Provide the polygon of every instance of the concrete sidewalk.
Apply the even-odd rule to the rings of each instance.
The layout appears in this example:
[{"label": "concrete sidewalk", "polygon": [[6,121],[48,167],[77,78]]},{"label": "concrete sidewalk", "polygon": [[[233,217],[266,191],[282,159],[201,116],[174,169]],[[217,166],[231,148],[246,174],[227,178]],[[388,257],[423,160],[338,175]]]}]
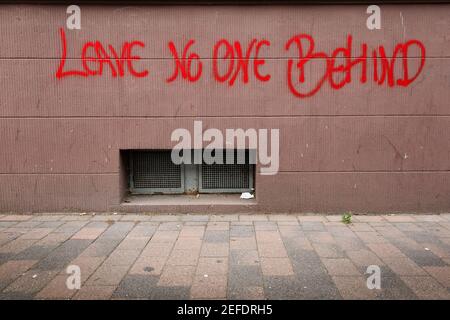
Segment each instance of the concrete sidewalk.
[{"label": "concrete sidewalk", "polygon": [[[0,299],[266,299],[450,299],[450,214],[432,215],[390,215],[354,216],[352,225],[340,223],[341,216],[298,215],[108,215],[53,214],[49,215],[0,215]],[[381,289],[368,290],[366,283],[367,277],[366,270],[368,265],[378,265],[381,270]],[[81,271],[81,290],[68,290],[66,282],[69,276],[66,272],[67,265],[79,266]]]}]

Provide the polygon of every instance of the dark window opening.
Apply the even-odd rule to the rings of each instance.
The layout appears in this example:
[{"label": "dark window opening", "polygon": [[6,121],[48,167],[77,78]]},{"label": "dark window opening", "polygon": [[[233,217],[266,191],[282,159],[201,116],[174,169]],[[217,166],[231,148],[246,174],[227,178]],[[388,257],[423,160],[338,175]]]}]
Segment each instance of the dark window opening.
[{"label": "dark window opening", "polygon": [[[171,150],[131,150],[125,152],[128,164],[129,180],[129,189],[132,194],[172,194],[221,193],[229,193],[254,192],[254,174],[255,166],[252,160],[250,150],[241,150],[243,155],[238,162],[238,152],[236,149],[226,160],[225,150],[216,150],[216,152],[223,152],[223,164],[206,164],[204,160],[201,164],[176,164],[172,162],[171,154]],[[194,162],[193,150],[191,158]]]}]

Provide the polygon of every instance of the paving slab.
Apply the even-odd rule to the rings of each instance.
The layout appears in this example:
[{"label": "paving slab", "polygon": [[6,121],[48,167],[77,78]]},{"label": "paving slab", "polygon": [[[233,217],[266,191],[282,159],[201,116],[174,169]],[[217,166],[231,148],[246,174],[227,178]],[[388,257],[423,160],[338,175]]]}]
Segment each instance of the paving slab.
[{"label": "paving slab", "polygon": [[369,289],[366,282],[368,280],[362,276],[333,276],[333,281],[338,289],[340,294],[343,299],[351,299],[349,300],[361,299],[363,300],[376,298],[377,293],[375,289]]},{"label": "paving slab", "polygon": [[279,277],[264,277],[264,291],[267,298],[277,300],[285,300],[312,299],[316,300],[323,299],[340,299],[341,297],[336,287],[329,277],[324,277],[321,279],[316,278],[312,281],[301,279],[291,276]]},{"label": "paving slab", "polygon": [[5,293],[17,293],[29,295],[33,296],[45,287],[58,273],[58,271],[53,270],[49,270],[33,269],[35,268],[29,270],[25,273],[19,277],[7,287],[2,291]]},{"label": "paving slab", "polygon": [[130,267],[128,266],[120,265],[102,264],[89,278],[86,282],[87,285],[94,286],[117,286],[126,275]]},{"label": "paving slab", "polygon": [[448,289],[450,289],[450,267],[446,265],[447,266],[439,266],[425,267],[424,269],[435,279],[443,286]]},{"label": "paving slab", "polygon": [[[77,214],[9,215],[0,216],[0,299],[256,299],[449,299],[450,285],[450,220],[448,215],[354,215],[353,223],[346,225],[340,221],[341,215],[306,215],[290,214],[273,216],[269,214],[255,215],[206,215],[193,213],[188,215],[122,214],[81,215]],[[79,266],[81,273],[81,288],[76,290],[67,289],[67,266]],[[381,273],[381,289],[367,289],[368,266],[379,266]]]},{"label": "paving slab", "polygon": [[191,299],[225,299],[227,295],[227,276],[222,274],[223,275],[196,275],[193,282],[191,289]]},{"label": "paving slab", "polygon": [[116,286],[84,286],[74,295],[73,300],[109,300],[112,296],[115,290],[116,290]]},{"label": "paving slab", "polygon": [[158,286],[172,287],[183,286],[191,286],[196,269],[195,266],[181,266],[167,265],[164,269],[160,277],[158,282]]},{"label": "paving slab", "polygon": [[226,276],[228,272],[228,257],[201,257],[198,262],[196,271],[196,275],[224,275]]},{"label": "paving slab", "polygon": [[321,258],[322,261],[328,271],[329,274],[335,276],[356,276],[360,275],[360,272],[353,263],[349,259],[345,258]]},{"label": "paving slab", "polygon": [[163,269],[167,261],[167,257],[147,256],[140,256],[135,262],[127,274],[134,275],[157,275],[157,276],[161,275]]},{"label": "paving slab", "polygon": [[258,252],[255,247],[255,250],[249,249],[231,249],[230,252],[230,263],[234,265],[247,265],[252,266],[261,264],[260,263],[260,258]]},{"label": "paving slab", "polygon": [[263,300],[265,299],[264,288],[262,287],[258,287],[252,286],[254,287],[243,287],[235,288],[232,290],[228,290],[227,298],[230,300]]},{"label": "paving slab", "polygon": [[0,291],[6,287],[20,276],[27,272],[32,266],[36,264],[37,260],[10,260],[0,265]]},{"label": "paving slab", "polygon": [[35,298],[38,299],[70,299],[73,295],[77,293],[77,289],[69,289],[67,283],[68,275],[58,275],[49,282],[41,291],[36,294]]},{"label": "paving slab", "polygon": [[450,299],[450,292],[436,281],[435,279],[429,276],[404,276],[400,278],[405,282],[407,286],[411,288],[413,292],[417,295],[418,298],[423,299],[444,299],[446,300]]},{"label": "paving slab", "polygon": [[79,255],[84,250],[88,247],[91,242],[90,240],[68,240],[61,245],[55,249],[47,256],[41,260],[37,263],[36,268],[43,270],[58,270],[63,268],[71,261]]},{"label": "paving slab", "polygon": [[113,298],[117,298],[136,299],[140,298],[151,299],[157,287],[158,277],[150,275],[126,275],[120,283],[117,288],[114,292],[112,296]]},{"label": "paving slab", "polygon": [[199,254],[203,257],[221,257],[228,256],[229,254],[229,243],[208,243],[204,242],[202,247],[201,250],[201,254]]},{"label": "paving slab", "polygon": [[293,267],[289,258],[272,258],[262,257],[260,263],[262,272],[264,276],[289,276],[294,275]]}]

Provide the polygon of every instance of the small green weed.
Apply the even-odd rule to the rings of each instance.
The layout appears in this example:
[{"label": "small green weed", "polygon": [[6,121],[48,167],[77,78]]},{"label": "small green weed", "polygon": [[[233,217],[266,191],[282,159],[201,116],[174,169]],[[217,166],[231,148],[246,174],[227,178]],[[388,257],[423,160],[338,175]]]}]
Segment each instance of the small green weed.
[{"label": "small green weed", "polygon": [[342,222],[345,224],[350,224],[352,221],[352,214],[351,212],[347,212],[342,215]]}]

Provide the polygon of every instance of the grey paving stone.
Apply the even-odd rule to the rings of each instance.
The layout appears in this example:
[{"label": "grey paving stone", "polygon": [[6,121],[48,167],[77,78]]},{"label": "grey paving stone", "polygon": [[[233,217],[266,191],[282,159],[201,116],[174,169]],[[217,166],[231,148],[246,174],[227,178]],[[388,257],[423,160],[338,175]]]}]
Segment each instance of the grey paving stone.
[{"label": "grey paving stone", "polygon": [[211,242],[216,243],[225,242],[229,242],[229,240],[230,236],[228,231],[226,230],[206,230],[204,234],[204,238],[203,238],[205,242]]},{"label": "grey paving stone", "polygon": [[186,221],[188,222],[184,222],[184,226],[206,226],[208,222],[209,221]]},{"label": "grey paving stone", "polygon": [[92,215],[86,215],[74,214],[70,214],[65,216],[64,216],[59,220],[64,221],[89,221],[93,218]]},{"label": "grey paving stone", "polygon": [[443,229],[441,225],[437,222],[425,221],[421,221],[416,224],[419,226],[423,229],[428,231],[432,231],[436,230]]},{"label": "grey paving stone", "polygon": [[17,237],[18,234],[22,239],[37,239],[47,232],[48,229],[44,229],[42,230],[46,230],[41,233],[38,228],[22,228],[12,227],[7,229],[7,233],[9,233],[10,237]]},{"label": "grey paving stone", "polygon": [[188,287],[175,286],[173,287],[157,287],[154,292],[152,296],[153,301],[154,300],[188,300],[190,296],[190,288]]},{"label": "grey paving stone", "polygon": [[109,255],[121,242],[121,239],[115,238],[108,239],[104,239],[100,237],[92,243],[89,246],[86,250],[82,252],[83,257],[84,256],[95,257],[105,257]]},{"label": "grey paving stone", "polygon": [[265,299],[264,291],[263,287],[237,287],[230,290],[228,291],[227,295],[227,299],[230,300],[260,300]]},{"label": "grey paving stone", "polygon": [[66,222],[62,221],[46,221],[41,223],[40,223],[35,227],[40,228],[48,228],[52,229],[53,228],[57,228],[61,226]]},{"label": "grey paving stone", "polygon": [[200,215],[196,215],[186,214],[188,215],[183,215],[181,218],[182,221],[189,222],[208,222],[209,220],[209,215],[205,214],[204,215],[198,214]]},{"label": "grey paving stone", "polygon": [[367,249],[367,245],[362,241],[358,238],[348,238],[339,237],[335,238],[335,243],[338,247],[344,251],[351,251],[362,250]]},{"label": "grey paving stone", "polygon": [[163,231],[177,231],[181,229],[182,227],[182,223],[178,221],[172,221],[168,222],[161,222],[158,228],[158,230]]},{"label": "grey paving stone", "polygon": [[35,269],[46,270],[57,270],[61,269],[67,265],[71,261],[77,257],[81,252],[87,248],[92,241],[90,240],[68,240],[61,245],[53,251],[45,258],[38,262]]},{"label": "grey paving stone", "polygon": [[305,222],[301,222],[301,226],[302,230],[307,231],[324,231],[326,230],[324,225],[322,222],[308,221],[303,221]]},{"label": "grey paving stone", "polygon": [[0,227],[4,228],[8,228],[15,225],[19,223],[19,221],[0,221]]},{"label": "grey paving stone", "polygon": [[290,276],[288,277],[264,277],[264,287],[265,297],[270,300],[294,300],[301,299],[302,295],[301,288],[298,281],[295,277]]},{"label": "grey paving stone", "polygon": [[92,228],[107,228],[115,223],[114,221],[109,222],[101,221],[90,221],[89,223],[85,225],[85,227]]},{"label": "grey paving stone", "polygon": [[156,231],[158,227],[159,226],[154,224],[156,223],[150,222],[142,222],[137,225],[131,230],[127,236],[138,237],[152,237],[153,235]]},{"label": "grey paving stone", "polygon": [[15,232],[4,232],[2,233],[2,237],[0,240],[0,248],[6,245],[10,242],[16,239],[22,235],[23,235],[23,233]]},{"label": "grey paving stone", "polygon": [[285,239],[306,238],[306,236],[304,232],[299,228],[298,228],[295,226],[280,226],[279,229],[280,234],[283,240]]},{"label": "grey paving stone", "polygon": [[263,284],[261,267],[259,265],[255,266],[239,265],[230,265],[228,277],[228,289],[232,290],[237,287],[249,287],[262,286]]},{"label": "grey paving stone", "polygon": [[420,223],[406,222],[395,222],[391,224],[402,232],[405,231],[423,231],[422,227],[421,229],[420,227]]},{"label": "grey paving stone", "polygon": [[304,250],[298,250],[294,252],[288,253],[291,260],[292,265],[294,273],[300,278],[306,278],[315,275],[319,276],[328,274],[327,271],[320,258],[314,251]]},{"label": "grey paving stone", "polygon": [[253,221],[232,221],[230,224],[233,226],[253,226]]},{"label": "grey paving stone", "polygon": [[299,286],[302,288],[302,299],[339,299],[341,298],[338,290],[327,271],[320,258],[315,251],[305,250],[297,250],[293,252],[289,252],[293,269]]},{"label": "grey paving stone", "polygon": [[88,221],[68,221],[53,231],[53,232],[58,233],[70,233],[74,234],[75,233],[78,231],[88,223]]},{"label": "grey paving stone", "polygon": [[255,233],[253,225],[248,225],[250,226],[244,225],[231,225],[230,228],[230,237],[251,237],[255,235]]},{"label": "grey paving stone", "polygon": [[395,274],[391,269],[385,266],[381,266],[381,290],[374,289],[376,293],[378,299],[389,300],[410,300],[417,299],[417,297],[411,289],[402,281],[400,277]]},{"label": "grey paving stone", "polygon": [[358,239],[357,235],[349,228],[347,226],[343,225],[341,226],[327,226],[327,230],[336,238],[353,238]]},{"label": "grey paving stone", "polygon": [[30,220],[35,221],[57,221],[64,217],[64,215],[48,214],[42,214],[44,215],[38,214],[40,215],[36,215]]},{"label": "grey paving stone", "polygon": [[255,220],[254,225],[255,230],[262,231],[274,231],[278,230],[278,226],[276,222],[272,221],[256,221]]},{"label": "grey paving stone", "polygon": [[135,225],[135,223],[133,222],[124,222],[120,221],[114,223],[96,239],[123,239],[131,230]]},{"label": "grey paving stone", "polygon": [[320,257],[331,258],[342,258],[346,257],[346,256],[343,250],[338,246],[334,244],[322,243],[316,243],[312,244],[316,252]]},{"label": "grey paving stone", "polygon": [[122,280],[117,288],[113,294],[112,298],[144,298],[151,299],[156,288],[159,277],[155,276],[147,275],[126,275]]},{"label": "grey paving stone", "polygon": [[50,254],[56,247],[57,249],[57,245],[56,244],[54,245],[34,245],[22,251],[13,258],[16,260],[40,260],[44,258]]},{"label": "grey paving stone", "polygon": [[316,273],[318,274],[311,274],[310,276],[302,277],[297,277],[300,288],[303,288],[303,292],[302,299],[323,300],[328,299],[333,300],[342,298],[335,284],[331,278],[328,274]]},{"label": "grey paving stone", "polygon": [[34,295],[20,292],[0,292],[0,300],[32,300]]},{"label": "grey paving stone", "polygon": [[425,231],[415,232],[417,231],[404,231],[405,235],[410,238],[419,243],[432,243],[439,244],[440,242],[439,238]]},{"label": "grey paving stone", "polygon": [[20,222],[13,227],[20,228],[30,228],[37,227],[45,222],[39,221],[34,221],[28,220],[30,221],[26,221]]},{"label": "grey paving stone", "polygon": [[[282,238],[284,246],[285,246],[287,252],[290,257],[295,258],[295,257],[299,258],[302,252],[305,251],[312,251],[313,249],[312,245],[306,237],[299,237],[297,238]],[[305,246],[305,242],[310,249],[311,250],[306,250]]]},{"label": "grey paving stone", "polygon": [[320,278],[315,278],[299,279],[296,277],[289,276],[287,277],[264,277],[264,291],[267,299],[280,300],[289,299],[293,300],[306,299],[340,299],[341,297],[336,287],[330,277],[324,276]]},{"label": "grey paving stone", "polygon": [[23,275],[18,278],[2,291],[5,293],[15,293],[27,295],[34,295],[45,287],[58,273],[57,271],[53,270],[43,270],[34,268],[29,270]]},{"label": "grey paving stone", "polygon": [[149,299],[156,300],[160,299],[165,300],[180,300],[189,299],[190,289],[189,287],[183,287],[177,286],[171,287],[157,286],[158,279],[160,278],[156,276],[140,275],[126,275],[113,294],[112,298],[139,299]]},{"label": "grey paving stone", "polygon": [[8,261],[15,255],[11,253],[0,253],[0,265],[7,262]]},{"label": "grey paving stone", "polygon": [[9,228],[2,232],[2,234],[1,243],[5,243],[14,239],[22,235],[28,230],[31,230],[28,228],[18,228],[12,227],[14,228]]},{"label": "grey paving stone", "polygon": [[422,250],[418,250],[402,249],[402,252],[408,257],[412,260],[418,265],[422,267],[427,266],[446,266],[446,263],[440,258],[434,254],[430,251]]},{"label": "grey paving stone", "polygon": [[231,265],[256,265],[260,263],[260,258],[259,258],[257,250],[236,249],[234,250],[230,250],[230,257],[229,255]]}]

